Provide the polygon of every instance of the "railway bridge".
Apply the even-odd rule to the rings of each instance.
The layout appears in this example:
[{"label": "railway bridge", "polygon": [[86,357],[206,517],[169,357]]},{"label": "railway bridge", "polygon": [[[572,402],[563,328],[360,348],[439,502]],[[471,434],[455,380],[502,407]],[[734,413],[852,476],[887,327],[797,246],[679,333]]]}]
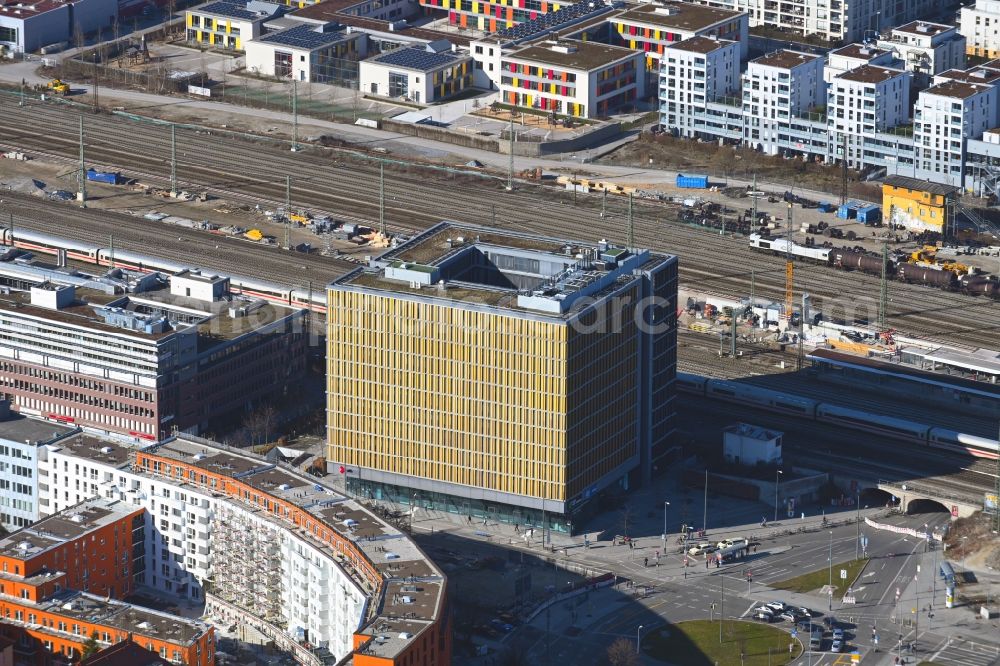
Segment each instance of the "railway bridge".
[{"label": "railway bridge", "polygon": [[929,502],[943,506],[951,514],[952,518],[968,517],[983,509],[983,497],[970,492],[955,491],[954,487],[944,488],[925,483],[893,482],[882,480],[878,484],[877,489],[892,494],[899,502],[900,509],[905,513],[916,510],[918,504]]}]

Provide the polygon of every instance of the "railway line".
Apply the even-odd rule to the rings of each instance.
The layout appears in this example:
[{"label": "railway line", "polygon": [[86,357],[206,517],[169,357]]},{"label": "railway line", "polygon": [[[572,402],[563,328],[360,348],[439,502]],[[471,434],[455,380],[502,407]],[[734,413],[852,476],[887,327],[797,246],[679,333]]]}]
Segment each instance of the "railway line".
[{"label": "railway line", "polygon": [[[388,158],[371,158],[354,151],[312,146],[297,154],[265,136],[253,141],[228,134],[179,127],[176,133],[179,184],[186,189],[206,190],[230,199],[275,205],[285,201],[285,173],[291,176],[292,205],[370,224],[378,219],[379,159],[386,167],[385,219],[390,229],[406,233],[421,229],[446,218],[550,235],[586,239],[599,235],[621,242],[627,235],[623,201],[616,198],[614,216],[600,220],[600,198],[580,194],[576,207],[549,189],[527,183],[510,193],[503,193],[502,181],[494,176],[406,165]],[[633,218],[636,243],[680,255],[682,281],[713,292],[734,295],[748,294],[751,268],[757,294],[782,300],[784,291],[784,260],[751,252],[744,238],[725,238],[708,230],[676,221],[677,206],[636,201]],[[911,285],[892,285],[888,323],[905,333],[967,346],[993,346],[1000,326],[1000,308],[987,300]],[[170,129],[166,124],[87,114],[85,120],[87,163],[165,184],[170,180]],[[6,96],[0,96],[0,139],[1,145],[76,163],[80,113],[63,105],[34,102],[22,107]],[[854,273],[843,273],[817,266],[796,266],[796,288],[812,294],[817,305],[839,318],[875,320],[879,280]],[[191,232],[191,238],[171,228],[167,235],[156,235],[155,251],[228,272],[204,243],[205,233]],[[287,255],[265,248],[267,254],[247,253],[237,265],[245,273],[252,255],[258,275],[270,280],[293,279],[302,287],[302,277],[287,269]],[[56,228],[39,214],[52,214],[52,208],[34,200],[21,206],[18,223],[28,228],[85,239],[79,225]],[[152,222],[120,215],[114,224],[116,239],[129,227],[137,239],[152,238]],[[301,264],[313,267],[312,260],[327,264],[325,275],[332,278],[352,266],[348,262],[302,257]],[[108,237],[106,223],[97,234]],[[179,243],[168,236],[186,238]]]}]

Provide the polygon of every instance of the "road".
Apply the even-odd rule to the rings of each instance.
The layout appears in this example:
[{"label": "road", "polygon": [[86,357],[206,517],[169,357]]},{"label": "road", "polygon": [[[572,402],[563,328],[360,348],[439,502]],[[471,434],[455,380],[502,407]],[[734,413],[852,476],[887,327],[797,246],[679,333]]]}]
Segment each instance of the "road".
[{"label": "road", "polygon": [[[378,166],[386,163],[386,219],[391,228],[412,233],[445,218],[574,239],[590,239],[601,236],[623,243],[628,235],[623,200],[613,200],[609,217],[600,218],[601,198],[581,194],[577,198],[526,182],[513,192],[503,192],[504,179],[463,170],[421,166],[388,158],[314,147],[296,154],[265,139],[247,140],[229,132],[177,131],[178,171],[182,187],[206,189],[237,200],[284,202],[284,174],[292,175],[292,204],[368,221],[378,220]],[[636,244],[680,255],[682,282],[721,294],[748,294],[752,271],[757,294],[783,300],[785,275],[783,259],[751,251],[743,239],[727,237],[675,221],[677,206],[636,202],[633,221]],[[912,285],[892,284],[889,325],[909,334],[972,346],[993,346],[1000,323],[1000,307],[994,302]],[[100,166],[120,169],[148,180],[166,183],[169,178],[170,133],[168,126],[104,115],[86,116],[88,160]],[[0,99],[0,129],[3,145],[62,157],[67,163],[74,163],[78,155],[79,113],[61,105],[34,103],[22,108],[9,95]],[[808,291],[829,317],[874,320],[878,301],[878,280],[818,266],[800,265],[796,269],[796,290]],[[29,228],[44,227],[45,208],[39,203],[36,214],[27,213],[17,222]],[[211,257],[188,245],[183,250],[195,262],[210,264]],[[148,226],[148,221],[117,219],[121,226]]]}]

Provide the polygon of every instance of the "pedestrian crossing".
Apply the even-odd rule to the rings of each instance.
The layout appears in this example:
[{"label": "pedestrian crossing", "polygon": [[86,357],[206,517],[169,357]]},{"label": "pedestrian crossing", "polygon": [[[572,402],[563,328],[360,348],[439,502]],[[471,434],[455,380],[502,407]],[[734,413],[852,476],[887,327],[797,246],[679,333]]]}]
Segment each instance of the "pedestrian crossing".
[{"label": "pedestrian crossing", "polygon": [[944,666],[992,666],[1000,662],[1000,648],[992,644],[978,644],[973,640],[969,640],[949,638],[936,649],[929,661]]}]

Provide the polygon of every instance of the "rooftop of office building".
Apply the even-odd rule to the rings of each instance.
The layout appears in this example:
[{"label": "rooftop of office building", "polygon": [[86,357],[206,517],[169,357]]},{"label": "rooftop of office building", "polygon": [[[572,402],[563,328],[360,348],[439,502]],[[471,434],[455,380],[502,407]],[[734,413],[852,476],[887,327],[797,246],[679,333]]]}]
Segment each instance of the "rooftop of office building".
[{"label": "rooftop of office building", "polygon": [[[0,540],[0,555],[24,560],[32,558],[52,548],[77,539],[141,509],[117,501],[100,498],[93,498],[59,513],[43,518],[29,527],[24,528],[12,533]],[[35,572],[24,572],[30,574]]]},{"label": "rooftop of office building", "polygon": [[639,5],[615,17],[614,21],[637,23],[644,23],[662,28],[690,31],[697,31],[709,28],[721,22],[732,20],[741,16],[743,12],[716,8],[684,2],[666,2]]},{"label": "rooftop of office building", "polygon": [[989,84],[995,83],[1000,77],[1000,70],[989,67],[976,67],[964,70],[950,69],[936,76],[942,79],[949,79],[968,83]]},{"label": "rooftop of office building", "polygon": [[892,33],[903,33],[921,36],[935,36],[944,32],[955,29],[953,26],[917,20],[892,29]]},{"label": "rooftop of office building", "polygon": [[166,338],[178,331],[194,326],[198,328],[200,348],[208,348],[221,341],[230,340],[291,315],[294,310],[259,299],[251,299],[231,294],[228,288],[228,279],[190,271],[184,271],[166,279],[161,278],[145,280],[136,290],[126,294],[112,293],[93,288],[55,282],[43,282],[31,287],[30,291],[14,291],[0,296],[0,311],[15,312],[62,324],[78,326],[95,331],[125,335],[155,342]]},{"label": "rooftop of office building", "polygon": [[403,297],[460,303],[464,306],[511,310],[543,316],[567,319],[579,313],[584,306],[612,293],[635,279],[634,270],[648,264],[671,260],[672,256],[643,249],[619,247],[604,240],[589,244],[450,222],[442,222],[381,256],[367,267],[355,270],[332,283],[330,289],[337,290],[392,293]]}]

